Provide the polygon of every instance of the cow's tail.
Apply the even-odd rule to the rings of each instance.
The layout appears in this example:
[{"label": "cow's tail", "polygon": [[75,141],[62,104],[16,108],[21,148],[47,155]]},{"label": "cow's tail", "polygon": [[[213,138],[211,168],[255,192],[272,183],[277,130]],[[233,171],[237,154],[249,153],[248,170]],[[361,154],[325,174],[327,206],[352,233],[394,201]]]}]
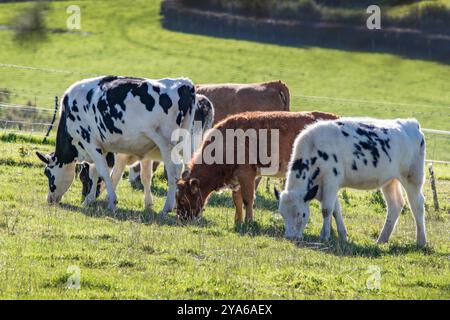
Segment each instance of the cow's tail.
[{"label": "cow's tail", "polygon": [[281,81],[279,81],[280,88],[279,89],[279,95],[284,107],[284,111],[290,111],[290,93],[288,88],[285,83],[284,83]]},{"label": "cow's tail", "polygon": [[205,118],[202,128],[204,132],[205,131],[212,128],[213,126],[215,113],[214,112],[214,108],[212,103],[208,103],[204,108]]}]

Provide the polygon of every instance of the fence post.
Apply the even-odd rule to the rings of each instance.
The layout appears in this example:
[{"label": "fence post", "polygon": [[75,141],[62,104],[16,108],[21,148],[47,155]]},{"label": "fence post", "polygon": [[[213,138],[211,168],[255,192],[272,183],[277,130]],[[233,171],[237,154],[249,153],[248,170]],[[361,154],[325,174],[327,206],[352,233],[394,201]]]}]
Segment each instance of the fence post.
[{"label": "fence post", "polygon": [[53,127],[54,123],[55,122],[58,108],[58,96],[55,96],[55,106],[53,116],[51,123],[43,140],[43,144],[44,143],[46,142]]},{"label": "fence post", "polygon": [[438,200],[434,174],[433,165],[432,163],[429,164],[430,182],[433,195],[433,199],[434,205],[435,210],[439,210],[439,205]]}]

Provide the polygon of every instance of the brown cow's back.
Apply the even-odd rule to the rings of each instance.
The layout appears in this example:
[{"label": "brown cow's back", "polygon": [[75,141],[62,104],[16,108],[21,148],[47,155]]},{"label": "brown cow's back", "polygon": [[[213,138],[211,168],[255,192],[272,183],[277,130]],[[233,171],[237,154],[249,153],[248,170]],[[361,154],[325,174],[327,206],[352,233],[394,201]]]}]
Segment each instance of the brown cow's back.
[{"label": "brown cow's back", "polygon": [[283,82],[279,81],[270,81],[270,82],[247,84],[218,84],[196,85],[196,92],[204,95],[210,99],[214,105],[215,113],[214,123],[217,123],[228,116],[244,112],[253,111],[289,111],[290,101],[290,97],[289,90]]},{"label": "brown cow's back", "polygon": [[[255,129],[257,132],[261,129],[267,129],[269,133],[271,129],[279,129],[279,162],[280,166],[279,175],[284,176],[289,162],[293,144],[296,137],[306,126],[311,124],[319,119],[328,120],[336,119],[339,117],[334,114],[315,111],[311,112],[279,112],[246,112],[230,116],[216,124],[213,128],[222,132],[224,139],[224,149],[228,143],[225,138],[227,129],[241,129],[245,131],[249,129]],[[224,166],[223,170],[233,170],[239,165],[221,165],[213,164],[209,166]],[[205,140],[200,150],[203,150],[205,146],[210,143]],[[192,164],[196,158],[192,159],[190,167],[192,168]],[[268,137],[268,144],[272,140]],[[208,165],[200,165],[205,167],[205,171]],[[272,149],[268,145],[267,150]],[[201,154],[196,154],[195,157],[197,157]]]}]

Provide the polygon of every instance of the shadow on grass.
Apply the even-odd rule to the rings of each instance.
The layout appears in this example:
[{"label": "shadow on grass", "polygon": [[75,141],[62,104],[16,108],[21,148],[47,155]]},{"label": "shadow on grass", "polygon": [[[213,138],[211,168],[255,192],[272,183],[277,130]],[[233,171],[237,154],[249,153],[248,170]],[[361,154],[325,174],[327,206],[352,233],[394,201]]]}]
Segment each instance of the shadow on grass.
[{"label": "shadow on grass", "polygon": [[100,218],[105,217],[120,221],[131,221],[151,225],[151,224],[173,226],[183,227],[189,225],[193,225],[199,227],[207,227],[214,224],[204,217],[194,221],[185,222],[180,221],[172,214],[162,216],[152,209],[139,210],[133,210],[117,208],[115,212],[112,212],[106,209],[107,204],[107,200],[98,200],[88,207],[78,206],[70,204],[60,204],[60,207],[67,210],[75,212],[80,212],[87,216]]},{"label": "shadow on grass", "polygon": [[[434,249],[428,246],[423,248],[418,247],[415,243],[403,244],[392,243],[388,248],[384,248],[376,243],[368,244],[359,244],[353,241],[342,241],[333,229],[331,239],[327,242],[322,241],[319,235],[305,234],[303,240],[289,240],[293,243],[300,249],[311,249],[338,256],[355,257],[365,257],[376,258],[388,255],[401,255],[416,252],[420,252],[426,255],[435,253]],[[255,221],[251,222],[246,222],[235,225],[235,231],[242,236],[249,236],[253,237],[260,236],[267,236],[282,239],[284,238],[284,229],[273,224],[267,225],[263,225]]]}]

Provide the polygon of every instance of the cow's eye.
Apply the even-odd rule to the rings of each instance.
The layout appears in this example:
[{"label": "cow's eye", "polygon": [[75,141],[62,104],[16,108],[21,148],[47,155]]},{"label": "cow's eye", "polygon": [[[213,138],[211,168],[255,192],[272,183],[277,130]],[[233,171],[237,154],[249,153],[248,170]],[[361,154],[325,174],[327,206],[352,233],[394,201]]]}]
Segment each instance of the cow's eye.
[{"label": "cow's eye", "polygon": [[307,217],[306,216],[306,213],[303,213],[303,218]]}]

